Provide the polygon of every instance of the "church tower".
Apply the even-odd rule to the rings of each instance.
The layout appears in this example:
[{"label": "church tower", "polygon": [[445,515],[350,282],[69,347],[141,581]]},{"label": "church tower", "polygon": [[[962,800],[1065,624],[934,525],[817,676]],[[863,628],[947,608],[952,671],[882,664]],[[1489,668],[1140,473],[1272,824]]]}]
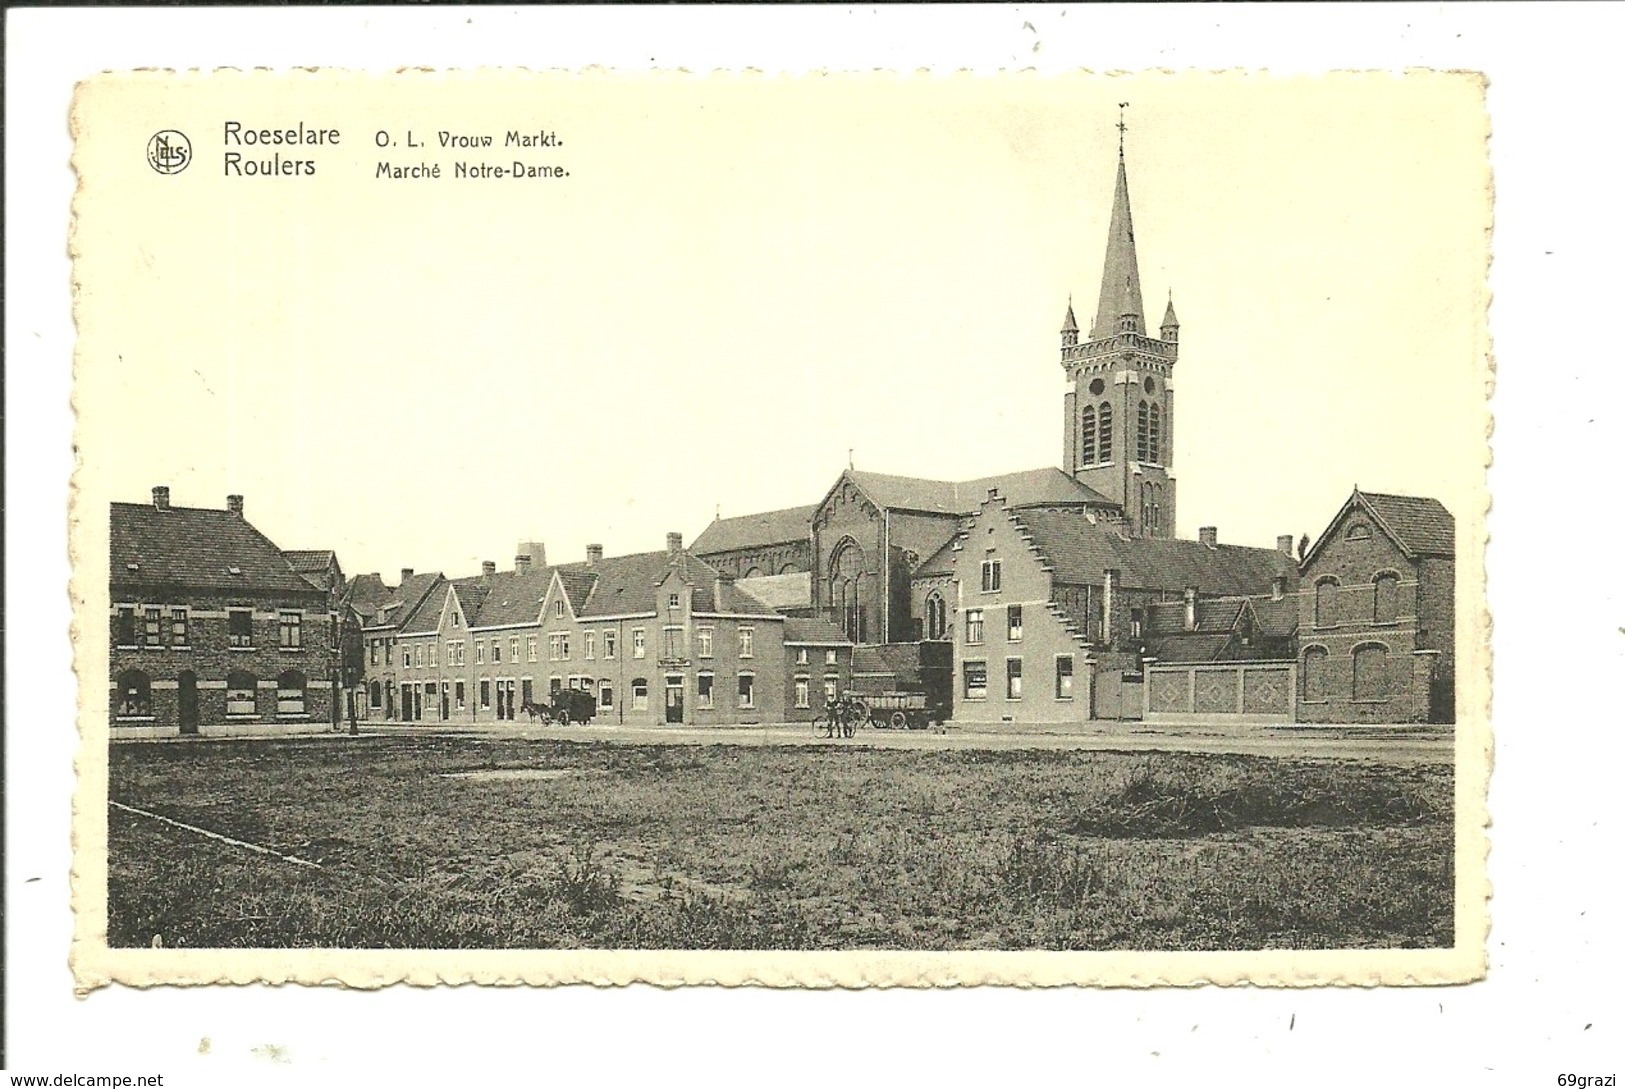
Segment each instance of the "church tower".
[{"label": "church tower", "polygon": [[1061,361],[1066,377],[1063,469],[1076,479],[1122,505],[1126,525],[1135,537],[1173,537],[1175,528],[1175,482],[1169,471],[1173,456],[1172,371],[1178,356],[1178,322],[1170,295],[1158,337],[1148,336],[1130,207],[1122,134],[1126,127],[1120,119],[1119,160],[1098,307],[1087,337],[1083,339],[1070,301],[1061,332]]}]

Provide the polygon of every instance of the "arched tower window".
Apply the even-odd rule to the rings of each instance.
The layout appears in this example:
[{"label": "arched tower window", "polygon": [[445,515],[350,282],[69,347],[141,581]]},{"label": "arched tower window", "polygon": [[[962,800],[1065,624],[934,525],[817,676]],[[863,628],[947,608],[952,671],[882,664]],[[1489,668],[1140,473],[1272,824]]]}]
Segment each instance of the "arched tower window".
[{"label": "arched tower window", "polygon": [[1146,462],[1152,460],[1150,455],[1149,434],[1150,430],[1148,402],[1143,399],[1138,404],[1136,439],[1136,459],[1141,462]]},{"label": "arched tower window", "polygon": [[1079,458],[1080,464],[1086,465],[1094,463],[1096,454],[1096,411],[1091,405],[1083,410],[1079,432],[1080,441]]},{"label": "arched tower window", "polygon": [[1098,439],[1097,446],[1099,462],[1108,462],[1112,460],[1113,451],[1112,407],[1107,403],[1102,403],[1098,410]]},{"label": "arched tower window", "polygon": [[1163,464],[1161,444],[1161,409],[1159,404],[1153,402],[1149,408],[1149,436],[1148,441],[1149,459],[1153,464]]}]

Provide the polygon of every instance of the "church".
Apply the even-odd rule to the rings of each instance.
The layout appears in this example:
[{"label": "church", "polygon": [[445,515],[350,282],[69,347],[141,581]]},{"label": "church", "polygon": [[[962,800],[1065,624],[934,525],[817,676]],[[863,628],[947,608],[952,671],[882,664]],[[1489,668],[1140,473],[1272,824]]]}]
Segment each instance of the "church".
[{"label": "church", "polygon": [[1180,329],[1170,293],[1155,336],[1150,334],[1141,287],[1125,157],[1121,139],[1097,307],[1086,334],[1069,302],[1060,330],[1059,363],[1065,376],[1060,465],[964,481],[932,480],[846,468],[813,505],[713,521],[694,541],[695,554],[780,612],[832,621],[855,645],[854,684],[875,691],[926,686],[960,721],[1049,721],[1141,717],[1143,672],[1155,605],[1194,609],[1202,599],[1259,600],[1261,609],[1229,610],[1236,616],[1286,616],[1266,603],[1296,596],[1298,571],[1289,535],[1271,549],[1221,544],[1210,526],[1194,541],[1176,539],[1174,384]]}]

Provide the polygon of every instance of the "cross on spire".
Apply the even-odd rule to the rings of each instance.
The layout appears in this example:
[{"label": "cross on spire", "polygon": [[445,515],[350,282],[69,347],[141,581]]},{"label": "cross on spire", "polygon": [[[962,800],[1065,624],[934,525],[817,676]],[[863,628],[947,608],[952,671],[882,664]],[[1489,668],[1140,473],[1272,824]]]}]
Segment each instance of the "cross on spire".
[{"label": "cross on spire", "polygon": [[1126,131],[1126,123],[1124,112],[1130,103],[1126,102],[1119,102],[1120,116],[1119,121],[1116,126],[1119,132],[1119,156],[1121,162],[1124,157],[1124,142]]}]

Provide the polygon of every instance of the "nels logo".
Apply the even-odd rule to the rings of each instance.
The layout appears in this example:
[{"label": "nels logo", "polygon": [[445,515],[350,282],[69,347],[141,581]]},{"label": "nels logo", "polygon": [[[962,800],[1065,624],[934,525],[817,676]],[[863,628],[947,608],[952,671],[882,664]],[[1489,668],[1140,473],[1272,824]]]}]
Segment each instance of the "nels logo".
[{"label": "nels logo", "polygon": [[152,136],[147,146],[147,160],[152,169],[161,174],[170,175],[180,173],[191,163],[192,151],[188,137],[176,130],[162,130]]}]

